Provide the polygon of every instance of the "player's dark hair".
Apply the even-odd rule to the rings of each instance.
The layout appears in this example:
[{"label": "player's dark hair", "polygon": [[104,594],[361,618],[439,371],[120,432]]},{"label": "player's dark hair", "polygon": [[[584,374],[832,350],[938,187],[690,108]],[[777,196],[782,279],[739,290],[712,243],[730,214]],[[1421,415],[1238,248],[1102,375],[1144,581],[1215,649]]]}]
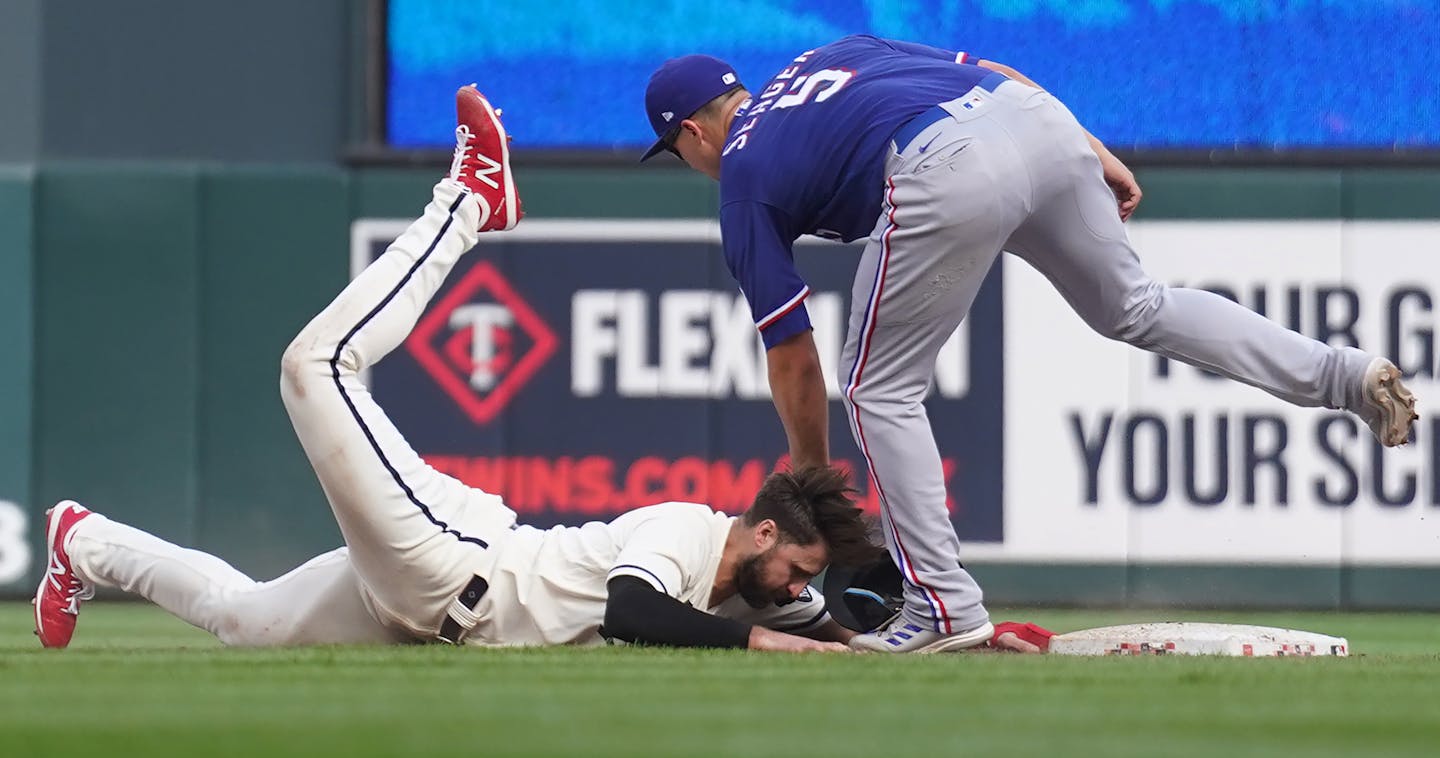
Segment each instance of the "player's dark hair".
[{"label": "player's dark hair", "polygon": [[824,466],[772,473],[765,481],[751,506],[741,517],[744,524],[753,526],[768,518],[777,524],[782,540],[801,545],[811,545],[823,539],[829,551],[831,564],[860,565],[877,560],[884,551],[869,539],[870,524],[852,498],[854,493],[845,474],[832,467]]}]

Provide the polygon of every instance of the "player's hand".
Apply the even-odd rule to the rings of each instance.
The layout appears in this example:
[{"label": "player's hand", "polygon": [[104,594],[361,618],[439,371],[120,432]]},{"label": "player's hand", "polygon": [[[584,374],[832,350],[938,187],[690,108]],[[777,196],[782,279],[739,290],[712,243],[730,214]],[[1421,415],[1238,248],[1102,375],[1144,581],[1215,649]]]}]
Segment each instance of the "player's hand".
[{"label": "player's hand", "polygon": [[1102,142],[1087,131],[1085,135],[1089,144],[1101,163],[1104,180],[1111,189],[1117,201],[1118,212],[1122,222],[1127,220],[1135,210],[1141,199],[1142,193],[1138,183],[1129,168],[1109,151]]},{"label": "player's hand", "polygon": [[1028,654],[1038,654],[1042,652],[1039,646],[1022,639],[1013,632],[1006,632],[998,635],[991,641],[990,646],[995,649]]},{"label": "player's hand", "polygon": [[1010,622],[1003,622],[995,626],[995,635],[985,644],[992,649],[1029,654],[1035,654],[1047,652],[1050,638],[1055,634],[1049,630],[1032,623]]},{"label": "player's hand", "polygon": [[775,631],[758,626],[752,626],[749,640],[749,649],[783,652],[823,652],[834,653],[851,652],[845,644],[839,642],[821,641]]},{"label": "player's hand", "polygon": [[1099,153],[1105,180],[1114,193],[1117,200],[1118,210],[1122,221],[1126,221],[1136,209],[1142,197],[1142,191],[1132,171],[1106,149]]}]

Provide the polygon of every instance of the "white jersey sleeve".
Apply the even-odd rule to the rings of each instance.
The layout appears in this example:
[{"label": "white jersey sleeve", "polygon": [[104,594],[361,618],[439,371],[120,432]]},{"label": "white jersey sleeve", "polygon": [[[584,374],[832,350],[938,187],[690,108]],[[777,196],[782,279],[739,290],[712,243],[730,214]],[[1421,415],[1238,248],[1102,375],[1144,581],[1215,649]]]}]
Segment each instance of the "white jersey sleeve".
[{"label": "white jersey sleeve", "polygon": [[676,503],[649,507],[629,514],[618,554],[605,582],[620,576],[630,576],[644,580],[659,592],[692,604],[709,595],[710,586],[699,587],[703,579],[707,585],[713,580],[714,559],[718,558],[715,542],[716,533],[714,512],[704,506]]}]

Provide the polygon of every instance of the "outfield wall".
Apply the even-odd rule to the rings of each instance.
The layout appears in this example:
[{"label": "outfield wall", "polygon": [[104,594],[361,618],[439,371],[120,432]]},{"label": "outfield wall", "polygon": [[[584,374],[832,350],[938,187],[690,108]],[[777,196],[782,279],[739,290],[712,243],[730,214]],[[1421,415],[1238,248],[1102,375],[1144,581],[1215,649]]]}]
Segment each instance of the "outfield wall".
[{"label": "outfield wall", "polygon": [[[345,284],[353,258],[364,262],[426,199],[431,172],[147,165],[0,172],[0,526],[0,589],[23,594],[37,575],[40,511],[59,497],[73,497],[167,538],[215,551],[260,578],[274,575],[340,539],[275,392],[280,354],[289,338]],[[1290,409],[1265,395],[1094,337],[1033,271],[1009,259],[988,282],[970,327],[959,332],[937,368],[936,432],[949,465],[952,505],[973,566],[995,602],[1440,608],[1440,432],[1425,418],[1412,447],[1377,458],[1364,434],[1336,413]],[[374,372],[376,394],[435,466],[505,494],[532,521],[553,523],[600,516],[651,500],[693,495],[733,508],[783,451],[783,437],[764,390],[763,361],[715,249],[712,185],[678,170],[530,170],[522,176],[529,222],[452,276],[425,331]],[[1131,232],[1150,270],[1165,281],[1218,289],[1307,333],[1393,355],[1411,375],[1422,398],[1436,397],[1433,301],[1440,283],[1440,171],[1145,171],[1146,202]],[[812,300],[822,352],[836,353],[854,252],[807,244],[799,257],[818,294]],[[831,404],[836,458],[856,460],[837,401]]]}]

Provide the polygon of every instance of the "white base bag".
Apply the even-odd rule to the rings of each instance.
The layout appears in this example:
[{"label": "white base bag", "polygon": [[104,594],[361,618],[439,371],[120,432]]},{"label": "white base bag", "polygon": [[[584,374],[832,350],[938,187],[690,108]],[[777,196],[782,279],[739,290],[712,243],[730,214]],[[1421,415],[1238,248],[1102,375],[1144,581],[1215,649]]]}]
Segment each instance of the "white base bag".
[{"label": "white base bag", "polygon": [[1249,657],[1303,656],[1348,656],[1348,639],[1297,630],[1248,625],[1184,622],[1157,622],[1104,627],[1077,631],[1055,636],[1050,640],[1049,653],[1063,655],[1207,655]]}]

